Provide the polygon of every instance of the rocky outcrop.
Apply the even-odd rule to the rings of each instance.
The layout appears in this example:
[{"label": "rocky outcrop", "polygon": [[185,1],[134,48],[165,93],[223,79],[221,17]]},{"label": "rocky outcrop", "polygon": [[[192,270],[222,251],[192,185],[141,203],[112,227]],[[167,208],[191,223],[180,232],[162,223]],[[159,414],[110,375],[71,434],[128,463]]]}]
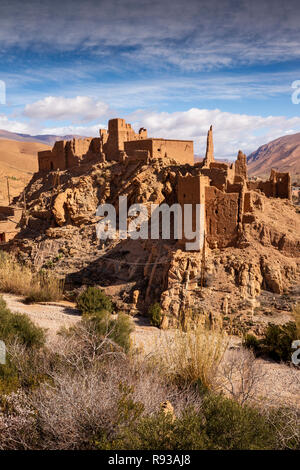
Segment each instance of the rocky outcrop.
[{"label": "rocky outcrop", "polygon": [[[112,162],[103,162],[60,172],[59,184],[54,184],[53,175],[37,175],[26,190],[29,222],[21,230],[20,236],[14,241],[13,249],[18,249],[25,260],[34,262],[38,266],[55,265],[55,271],[66,278],[66,285],[70,288],[96,284],[112,291],[120,308],[133,314],[139,312],[146,313],[150,304],[159,301],[162,308],[162,328],[169,328],[186,322],[189,315],[196,321],[204,322],[208,318],[211,325],[222,325],[226,328],[246,328],[265,294],[271,306],[273,297],[291,291],[299,278],[299,222],[294,207],[287,200],[268,198],[256,191],[247,189],[238,193],[233,182],[229,188],[229,193],[208,184],[206,197],[211,196],[207,220],[213,217],[223,223],[211,224],[211,235],[206,238],[205,252],[184,252],[175,240],[110,240],[100,243],[96,236],[96,210],[99,204],[110,202],[117,208],[119,196],[127,196],[128,205],[137,202],[148,204],[165,202],[172,204],[177,201],[177,187],[179,178],[188,175],[199,178],[198,166],[178,165],[172,159],[154,159],[148,164],[142,161],[120,163]],[[234,237],[225,244],[225,233],[235,215],[237,223],[233,228]],[[223,172],[216,162],[215,175]],[[217,234],[217,243],[213,243],[214,229]],[[292,292],[290,305],[297,299]],[[228,212],[228,217],[221,200],[225,193],[224,206]]]}]

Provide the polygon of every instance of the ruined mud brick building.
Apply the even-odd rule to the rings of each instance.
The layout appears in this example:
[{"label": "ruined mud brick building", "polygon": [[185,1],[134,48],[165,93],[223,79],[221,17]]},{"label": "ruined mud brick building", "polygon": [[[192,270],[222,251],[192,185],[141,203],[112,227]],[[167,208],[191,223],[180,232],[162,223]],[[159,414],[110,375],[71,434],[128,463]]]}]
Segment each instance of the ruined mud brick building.
[{"label": "ruined mud brick building", "polygon": [[[236,162],[229,164],[214,161],[213,132],[211,127],[208,132],[206,154],[203,162],[195,164],[193,168],[198,169],[198,174],[193,175],[188,172],[184,175],[178,177],[177,197],[180,205],[189,204],[194,205],[193,216],[193,225],[195,230],[196,204],[203,204],[205,208],[203,215],[204,219],[206,241],[211,248],[222,248],[236,245],[243,225],[252,221],[251,214],[255,205],[263,204],[259,196],[260,191],[268,197],[278,197],[291,199],[291,188],[290,175],[286,173],[278,173],[272,169],[269,181],[252,182],[248,180],[246,156],[239,150]],[[186,239],[181,241],[185,243]]]},{"label": "ruined mud brick building", "polygon": [[147,138],[147,129],[141,128],[138,133],[135,133],[130,124],[126,123],[124,119],[111,119],[108,123],[108,130],[100,129],[100,138],[92,138],[74,139],[70,141],[59,141],[55,143],[53,149],[49,151],[43,151],[38,153],[39,171],[63,170],[68,169],[87,162],[95,160],[102,161],[126,161],[127,159],[131,161],[147,161],[148,158],[153,158],[166,157],[171,158],[182,164],[186,163],[193,164],[194,160],[193,141],[171,140],[167,139]]},{"label": "ruined mud brick building", "polygon": [[[152,160],[160,158],[175,162],[178,167],[177,180],[173,186],[174,198],[182,205],[190,203],[193,207],[193,221],[195,230],[196,207],[200,204],[205,208],[203,215],[205,228],[205,238],[210,248],[224,248],[228,246],[235,246],[240,237],[243,224],[253,221],[252,213],[254,207],[262,204],[259,192],[263,193],[268,197],[277,197],[291,199],[291,182],[289,173],[278,173],[272,169],[269,181],[248,181],[246,156],[240,151],[235,162],[230,165],[216,161],[214,157],[213,134],[212,125],[208,132],[206,154],[203,162],[194,164],[193,141],[148,138],[146,129],[141,128],[137,134],[123,119],[111,119],[108,124],[108,130],[101,129],[99,138],[74,139],[70,141],[62,141],[56,142],[52,150],[38,153],[39,171],[64,170],[89,162],[118,162],[126,164],[148,163]],[[182,248],[186,240],[182,239],[178,242]]]},{"label": "ruined mud brick building", "polygon": [[13,239],[19,231],[18,225],[22,217],[23,209],[19,207],[11,206],[0,206],[0,244],[8,242]]}]

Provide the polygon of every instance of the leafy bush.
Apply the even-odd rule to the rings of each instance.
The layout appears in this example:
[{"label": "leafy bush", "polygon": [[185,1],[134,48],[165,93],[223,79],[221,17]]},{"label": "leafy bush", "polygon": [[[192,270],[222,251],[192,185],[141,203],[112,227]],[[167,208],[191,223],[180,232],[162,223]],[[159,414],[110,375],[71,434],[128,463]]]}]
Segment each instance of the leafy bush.
[{"label": "leafy bush", "polygon": [[113,305],[111,300],[105,293],[105,292],[98,288],[94,287],[89,287],[81,294],[80,294],[77,300],[77,307],[81,312],[82,314],[89,315],[100,313],[104,311],[112,313],[113,309]]},{"label": "leafy bush", "polygon": [[133,389],[123,387],[123,394],[118,402],[118,414],[113,433],[109,436],[104,434],[96,443],[96,448],[104,450],[199,450],[207,449],[216,450],[260,450],[276,448],[277,442],[276,426],[271,425],[267,417],[253,408],[241,405],[234,401],[211,393],[205,395],[201,409],[197,410],[192,407],[186,407],[180,416],[176,418],[171,413],[157,412],[151,415],[145,414],[143,404],[134,400]]},{"label": "leafy bush", "polygon": [[291,360],[292,350],[292,342],[297,339],[297,328],[295,322],[289,322],[283,325],[269,324],[263,337],[258,340],[252,335],[247,335],[244,342],[245,347],[252,348],[257,355],[265,355],[277,361],[283,361],[288,362]]},{"label": "leafy bush", "polygon": [[26,356],[26,361],[30,364],[30,356],[35,357],[34,351],[43,346],[45,342],[45,337],[44,330],[34,325],[32,321],[24,314],[12,313],[7,307],[4,300],[0,295],[0,339],[4,341],[7,347],[6,364],[0,364],[0,393],[10,393],[18,388],[21,384],[26,385],[31,385],[35,379],[32,379],[33,375],[31,366],[29,364],[26,380],[24,380],[18,369],[21,359],[13,357],[10,353],[10,345],[13,344],[24,348],[22,352],[22,359]]},{"label": "leafy bush", "polygon": [[233,400],[221,396],[209,394],[204,400],[202,409],[206,424],[205,428],[209,441],[209,448],[212,449],[240,450],[245,449],[253,450],[266,449],[273,449],[276,445],[276,433],[267,420],[259,411],[246,405],[242,406]]},{"label": "leafy bush", "polygon": [[150,318],[151,324],[156,327],[160,327],[162,319],[161,314],[161,308],[159,303],[155,303],[149,307],[148,314]]},{"label": "leafy bush", "polygon": [[245,338],[244,339],[243,344],[246,348],[251,349],[255,352],[257,353],[259,349],[260,345],[260,343],[256,336],[255,336],[252,334],[246,334]]},{"label": "leafy bush", "polygon": [[12,313],[8,308],[7,310],[6,304],[2,297],[0,297],[0,338],[5,342],[10,341],[16,339],[27,347],[40,347],[44,344],[45,340],[45,335],[43,329],[36,326],[26,315],[18,313]]},{"label": "leafy bush", "polygon": [[284,325],[269,325],[265,334],[263,341],[263,347],[265,352],[271,357],[276,360],[285,361],[287,362],[291,360],[292,350],[291,346],[293,341],[297,339],[297,332],[295,323],[290,322]]},{"label": "leafy bush", "polygon": [[20,386],[20,381],[18,375],[17,370],[14,364],[8,355],[6,359],[6,364],[0,364],[0,396],[12,393],[12,392],[17,390]]},{"label": "leafy bush", "polygon": [[[127,314],[120,313],[115,317],[104,311],[103,312],[83,318],[82,322],[82,326],[89,334],[89,336],[98,339],[99,344],[104,344],[104,338],[106,345],[109,345],[110,349],[114,349],[114,344],[122,348],[126,352],[128,352],[130,348],[130,335],[133,329],[131,318]],[[79,325],[74,327],[73,331],[80,333],[81,326]]]}]

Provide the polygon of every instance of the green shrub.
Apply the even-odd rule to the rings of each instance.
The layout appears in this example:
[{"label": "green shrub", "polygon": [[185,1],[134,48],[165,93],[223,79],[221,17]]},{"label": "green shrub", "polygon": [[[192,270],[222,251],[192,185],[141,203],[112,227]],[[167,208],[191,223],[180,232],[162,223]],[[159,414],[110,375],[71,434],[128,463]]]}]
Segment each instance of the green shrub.
[{"label": "green shrub", "polygon": [[111,313],[113,310],[113,305],[111,300],[105,293],[105,292],[98,288],[94,287],[89,287],[77,298],[77,307],[81,312],[83,314],[87,315],[91,315],[105,311]]},{"label": "green shrub", "polygon": [[206,424],[205,428],[209,441],[209,448],[216,450],[220,449],[233,450],[242,450],[244,449],[255,450],[271,449],[276,447],[276,439],[275,430],[268,423],[265,417],[258,411],[248,406],[243,406],[231,399],[216,395],[209,394],[205,397],[202,410]]},{"label": "green shrub", "polygon": [[260,349],[260,341],[252,334],[246,334],[246,335],[243,342],[243,346],[249,349],[250,349],[254,350],[252,351],[258,354]]},{"label": "green shrub", "polygon": [[251,348],[258,355],[265,355],[277,361],[283,361],[288,362],[291,360],[292,350],[292,342],[297,339],[297,328],[295,322],[289,322],[283,325],[269,324],[263,337],[259,340],[252,335],[246,335],[244,342],[245,347]]},{"label": "green shrub", "polygon": [[18,389],[21,386],[28,387],[32,386],[38,382],[38,378],[36,377],[32,367],[33,360],[38,349],[44,345],[45,341],[45,337],[44,330],[36,326],[26,315],[18,313],[14,314],[7,308],[5,300],[0,295],[0,339],[4,341],[7,345],[16,341],[27,348],[23,352],[25,362],[28,363],[26,374],[20,374],[18,369],[20,364],[7,353],[6,358],[6,364],[0,364],[0,394],[7,394]]},{"label": "green shrub", "polygon": [[159,303],[154,303],[154,304],[150,306],[148,310],[148,314],[150,318],[151,324],[152,325],[156,327],[160,327],[162,319],[161,314],[161,308]]},{"label": "green shrub", "polygon": [[264,450],[276,448],[277,443],[276,430],[261,413],[252,408],[244,406],[224,397],[211,394],[205,395],[201,409],[197,410],[188,406],[177,419],[170,413],[157,412],[151,415],[145,414],[143,405],[134,400],[133,390],[128,387],[123,389],[123,393],[118,403],[118,418],[112,427],[113,431],[110,436],[106,434],[96,441],[96,448],[104,450],[199,450],[207,449],[214,450]]},{"label": "green shrub", "polygon": [[0,297],[0,339],[6,342],[16,339],[22,344],[28,347],[41,347],[45,342],[45,337],[44,330],[36,326],[26,315],[18,313],[12,313],[8,308],[7,310],[6,304],[2,297]]},{"label": "green shrub", "polygon": [[0,364],[0,396],[9,394],[14,391],[15,391],[20,387],[20,383],[16,367],[15,366],[7,354],[6,360],[6,364]]},{"label": "green shrub", "polygon": [[278,325],[270,324],[267,329],[267,330],[263,339],[263,348],[266,353],[271,357],[276,360],[283,361],[287,362],[291,360],[292,350],[291,346],[293,341],[297,339],[297,332],[296,325],[294,322],[290,322],[284,325]]},{"label": "green shrub", "polygon": [[130,317],[123,313],[119,313],[116,318],[112,317],[108,312],[102,311],[102,313],[98,313],[94,315],[86,317],[82,320],[83,324],[86,328],[91,334],[96,333],[99,337],[100,343],[104,337],[112,341],[122,348],[126,352],[128,352],[130,348],[130,335],[133,330],[132,322]]}]

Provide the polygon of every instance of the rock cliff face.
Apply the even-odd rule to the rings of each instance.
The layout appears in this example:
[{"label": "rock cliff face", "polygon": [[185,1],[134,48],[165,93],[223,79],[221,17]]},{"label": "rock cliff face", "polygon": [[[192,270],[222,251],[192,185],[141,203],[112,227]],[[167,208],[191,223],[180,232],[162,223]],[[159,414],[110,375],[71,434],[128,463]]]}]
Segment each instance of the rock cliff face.
[{"label": "rock cliff face", "polygon": [[210,314],[211,322],[221,322],[229,331],[236,332],[250,330],[260,333],[268,321],[279,322],[287,321],[293,303],[299,300],[300,232],[300,218],[291,202],[284,199],[267,198],[261,193],[250,191],[248,199],[244,203],[247,207],[243,219],[239,223],[235,245],[225,248],[206,242],[203,252],[185,252],[180,249],[176,240],[110,240],[99,242],[96,236],[96,210],[99,205],[108,202],[117,206],[119,196],[127,196],[129,205],[137,202],[147,204],[175,203],[178,175],[195,174],[196,167],[185,165],[178,166],[175,161],[165,159],[155,159],[148,164],[144,162],[127,164],[112,162],[88,164],[58,173],[36,174],[27,188],[27,217],[19,235],[12,243],[10,249],[17,251],[22,258],[32,262],[38,270],[42,267],[53,269],[66,279],[66,286],[70,289],[92,284],[100,285],[113,295],[120,308],[133,313],[146,312],[149,305],[156,301],[160,301],[163,311],[163,328],[175,326],[189,317],[200,320],[204,314]]}]

